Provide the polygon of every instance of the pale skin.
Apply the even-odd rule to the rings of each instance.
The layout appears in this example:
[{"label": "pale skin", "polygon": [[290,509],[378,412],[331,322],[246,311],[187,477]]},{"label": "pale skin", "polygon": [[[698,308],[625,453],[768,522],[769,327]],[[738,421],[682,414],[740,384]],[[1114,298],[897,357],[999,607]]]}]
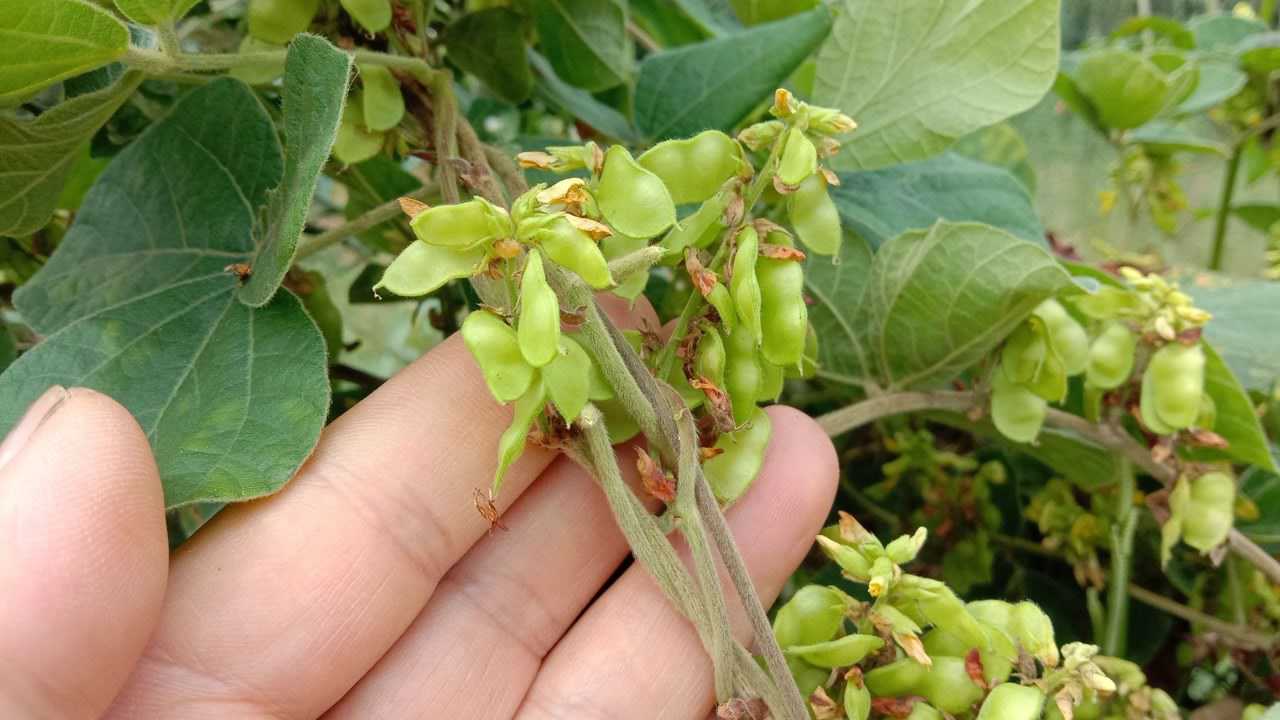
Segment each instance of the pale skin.
[{"label": "pale skin", "polygon": [[[457,336],[409,367],[327,428],[312,456],[282,493],[225,510],[170,557],[168,553],[161,486],[147,440],[129,412],[108,397],[89,390],[54,388],[37,400],[0,449],[0,718],[443,718],[706,719],[715,707],[711,667],[692,627],[674,612],[641,567],[623,566],[629,552],[594,481],[572,461],[541,449],[530,450],[512,469],[497,503],[507,530],[492,531],[473,503],[474,489],[486,486],[495,466],[494,448],[512,412],[494,402]],[[831,505],[838,473],[834,450],[818,426],[796,410],[772,408],[774,434],[760,478],[727,515],[764,601],[772,601],[809,548]],[[633,477],[635,452],[620,448],[621,465]],[[738,636],[749,634],[741,609],[732,604]]]}]

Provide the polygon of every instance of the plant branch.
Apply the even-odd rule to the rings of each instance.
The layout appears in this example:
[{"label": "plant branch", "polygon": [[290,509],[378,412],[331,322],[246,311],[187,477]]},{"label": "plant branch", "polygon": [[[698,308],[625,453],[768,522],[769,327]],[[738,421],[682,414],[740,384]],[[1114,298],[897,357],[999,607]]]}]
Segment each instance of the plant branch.
[{"label": "plant branch", "polygon": [[[968,392],[900,392],[874,397],[828,413],[816,420],[832,438],[883,417],[924,410],[946,410],[962,413],[978,405],[978,396]],[[1148,450],[1130,437],[1106,425],[1099,425],[1065,411],[1050,408],[1046,414],[1045,425],[1068,430],[1102,447],[1127,457],[1136,467],[1167,486],[1176,480],[1178,473],[1174,468],[1154,460]],[[1231,550],[1263,572],[1271,582],[1280,584],[1280,562],[1238,530],[1232,528],[1227,541]]]},{"label": "plant branch", "polygon": [[[397,217],[403,212],[398,198],[373,208],[338,227],[313,236],[303,242],[295,256],[295,263],[351,237]],[[433,184],[429,184],[410,194],[406,197],[420,200],[436,192],[438,188]]]},{"label": "plant branch", "polygon": [[1228,163],[1215,218],[1214,232],[1209,266],[1209,270],[1220,270],[1222,266],[1227,226],[1243,153],[1244,140],[1234,145]]},{"label": "plant branch", "polygon": [[1111,569],[1108,592],[1106,623],[1102,644],[1102,653],[1115,657],[1124,656],[1127,637],[1129,608],[1127,589],[1133,561],[1133,546],[1139,514],[1134,510],[1135,480],[1131,464],[1127,459],[1122,459],[1117,470],[1119,491],[1115,499],[1116,522],[1112,534]]}]

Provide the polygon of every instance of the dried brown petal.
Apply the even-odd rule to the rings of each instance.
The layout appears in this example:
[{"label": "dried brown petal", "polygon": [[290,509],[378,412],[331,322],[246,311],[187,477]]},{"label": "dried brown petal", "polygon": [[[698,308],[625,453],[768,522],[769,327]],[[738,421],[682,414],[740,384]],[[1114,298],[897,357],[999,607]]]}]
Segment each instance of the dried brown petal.
[{"label": "dried brown petal", "polygon": [[520,167],[528,169],[533,168],[543,170],[550,170],[552,166],[556,161],[555,157],[548,153],[540,151],[528,151],[517,154],[517,161]]},{"label": "dried brown petal", "polygon": [[874,713],[897,719],[907,718],[912,714],[915,704],[923,698],[911,697],[895,698],[891,697],[873,698],[871,702],[871,708]]},{"label": "dried brown petal", "polygon": [[674,477],[669,473],[664,472],[655,460],[643,448],[635,447],[637,455],[636,466],[640,475],[642,486],[648,494],[668,504],[674,502],[676,497],[676,485]]},{"label": "dried brown petal", "polygon": [[781,195],[788,195],[794,193],[798,188],[798,186],[789,185],[783,181],[780,177],[775,175],[772,179],[773,186],[776,192]]},{"label": "dried brown petal", "polygon": [[838,511],[839,517],[839,530],[842,541],[852,544],[857,544],[874,538],[874,536],[868,531],[851,515],[844,511]]},{"label": "dried brown petal", "polygon": [[1229,441],[1222,436],[1214,432],[1199,428],[1192,428],[1188,433],[1191,444],[1201,447],[1205,447],[1219,449],[1227,449],[1230,445]]},{"label": "dried brown petal", "polygon": [[414,198],[408,197],[400,197],[398,200],[399,205],[405,215],[412,219],[429,209],[430,206]]},{"label": "dried brown petal", "polygon": [[491,494],[477,488],[473,490],[473,502],[478,512],[490,525],[489,533],[491,533],[496,529],[508,530],[508,528],[500,521],[500,514],[496,507],[494,500]]},{"label": "dried brown petal", "polygon": [[918,636],[912,633],[894,633],[893,638],[909,657],[918,663],[927,667],[932,667],[932,659],[928,654],[924,647],[922,642]]},{"label": "dried brown petal", "polygon": [[965,670],[970,679],[979,687],[985,690],[989,688],[985,677],[985,673],[979,650],[973,647],[965,656]]},{"label": "dried brown petal", "polygon": [[708,296],[715,288],[719,282],[719,278],[715,272],[706,268],[698,258],[695,251],[688,249],[685,256],[685,266],[693,284],[704,297]]},{"label": "dried brown petal", "polygon": [[613,230],[607,225],[594,219],[582,217],[575,215],[565,215],[568,222],[580,231],[588,235],[593,240],[598,241],[609,236],[613,235]]},{"label": "dried brown petal", "polygon": [[815,720],[837,720],[843,716],[843,709],[828,695],[823,687],[819,685],[809,697],[809,704],[814,716]]},{"label": "dried brown petal", "polygon": [[708,378],[699,376],[689,380],[690,386],[703,392],[706,397],[706,407],[718,434],[733,432],[737,427],[733,417],[732,401],[727,393]]},{"label": "dried brown petal", "polygon": [[804,252],[798,248],[789,246],[767,243],[762,243],[758,245],[760,255],[764,257],[777,260],[798,261],[803,261],[806,256]]},{"label": "dried brown petal", "polygon": [[517,257],[521,251],[521,245],[515,240],[509,238],[505,238],[495,242],[492,251],[494,256],[501,259],[511,259]]},{"label": "dried brown petal", "polygon": [[700,447],[699,451],[701,461],[706,461],[722,454],[726,451],[722,448],[711,446],[713,447]]}]

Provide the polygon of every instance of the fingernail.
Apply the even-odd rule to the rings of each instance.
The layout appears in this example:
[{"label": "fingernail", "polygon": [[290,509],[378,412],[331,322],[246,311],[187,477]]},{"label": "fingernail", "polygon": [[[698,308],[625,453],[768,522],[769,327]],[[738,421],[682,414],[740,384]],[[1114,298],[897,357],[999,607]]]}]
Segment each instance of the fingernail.
[{"label": "fingernail", "polygon": [[0,445],[0,469],[17,456],[43,422],[58,408],[70,394],[64,387],[55,385],[46,390],[28,409],[21,420],[10,432]]}]

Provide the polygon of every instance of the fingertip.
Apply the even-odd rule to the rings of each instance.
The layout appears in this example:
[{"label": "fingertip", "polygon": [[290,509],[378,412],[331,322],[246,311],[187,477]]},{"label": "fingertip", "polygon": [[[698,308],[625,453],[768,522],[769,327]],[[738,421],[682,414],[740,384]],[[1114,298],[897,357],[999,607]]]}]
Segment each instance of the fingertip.
[{"label": "fingertip", "polygon": [[20,667],[6,667],[0,680],[0,709],[13,708],[41,716],[95,717],[106,708],[141,652],[159,614],[167,577],[167,540],[162,489],[147,438],[130,413],[107,395],[75,387],[51,410],[0,473],[0,585],[6,588],[5,602],[0,605],[0,659],[23,658]]},{"label": "fingertip", "polygon": [[839,468],[837,453],[829,437],[813,419],[801,411],[790,406],[777,405],[766,408],[773,425],[773,434],[767,450],[761,475],[767,481],[786,481],[785,496],[791,498],[798,509],[807,508],[825,518],[834,499],[838,484]]}]

